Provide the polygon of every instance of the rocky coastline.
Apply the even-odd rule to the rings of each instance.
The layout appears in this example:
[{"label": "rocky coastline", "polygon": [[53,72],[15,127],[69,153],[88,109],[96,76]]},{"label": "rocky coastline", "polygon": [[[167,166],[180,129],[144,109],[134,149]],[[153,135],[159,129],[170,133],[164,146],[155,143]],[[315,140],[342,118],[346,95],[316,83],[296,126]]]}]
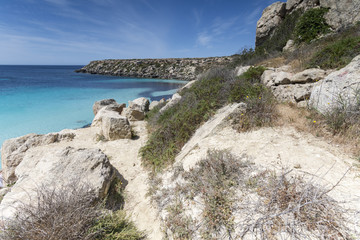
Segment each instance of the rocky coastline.
[{"label": "rocky coastline", "polygon": [[184,80],[195,80],[198,74],[213,67],[225,65],[232,61],[232,56],[228,57],[220,57],[198,58],[177,58],[155,59],[113,59],[92,61],[87,65],[82,68],[74,71],[80,73],[98,74],[125,77],[148,78],[173,79]]}]

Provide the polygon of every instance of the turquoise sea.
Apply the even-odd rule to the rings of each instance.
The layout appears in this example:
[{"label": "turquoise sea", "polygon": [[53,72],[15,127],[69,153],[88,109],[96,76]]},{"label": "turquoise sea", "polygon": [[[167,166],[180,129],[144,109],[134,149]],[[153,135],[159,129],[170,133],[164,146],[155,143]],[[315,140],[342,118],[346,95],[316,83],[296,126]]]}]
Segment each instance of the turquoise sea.
[{"label": "turquoise sea", "polygon": [[95,101],[108,98],[113,98],[119,103],[128,103],[128,101],[140,97],[146,97],[152,100],[156,100],[169,97],[180,87],[187,82],[176,80],[146,79],[127,78],[77,73],[73,71],[83,66],[3,66],[0,66],[0,145],[7,139],[21,136],[30,133],[35,133],[42,134],[59,131],[66,128],[80,128],[90,123],[93,118],[92,106]]}]

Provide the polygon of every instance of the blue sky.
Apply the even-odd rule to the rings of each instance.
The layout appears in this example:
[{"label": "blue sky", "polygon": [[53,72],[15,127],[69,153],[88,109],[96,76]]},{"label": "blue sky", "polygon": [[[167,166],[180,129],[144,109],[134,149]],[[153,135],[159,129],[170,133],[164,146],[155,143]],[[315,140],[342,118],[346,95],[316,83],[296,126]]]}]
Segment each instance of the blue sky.
[{"label": "blue sky", "polygon": [[232,55],[244,47],[253,47],[255,40],[256,23],[265,7],[276,1],[272,0],[130,0],[0,0],[0,64],[49,64],[84,65],[93,60],[116,58],[158,58],[181,57],[203,57]]}]

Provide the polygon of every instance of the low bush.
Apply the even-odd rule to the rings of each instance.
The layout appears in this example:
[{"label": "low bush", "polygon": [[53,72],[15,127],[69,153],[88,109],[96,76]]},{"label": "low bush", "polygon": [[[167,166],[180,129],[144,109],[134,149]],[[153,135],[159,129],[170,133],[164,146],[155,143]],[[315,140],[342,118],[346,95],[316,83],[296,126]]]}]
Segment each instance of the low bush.
[{"label": "low bush", "polygon": [[14,220],[7,223],[2,232],[2,239],[17,240],[28,239],[28,240],[57,239],[92,239],[92,234],[88,232],[95,220],[101,216],[100,206],[97,202],[95,197],[96,195],[87,185],[70,184],[53,189],[43,186],[37,190],[37,204],[24,204],[17,208],[17,213]]},{"label": "low bush", "polygon": [[2,227],[0,237],[5,240],[41,240],[46,239],[50,240],[103,239],[143,239],[144,234],[136,230],[132,223],[128,221],[123,212],[107,215],[108,210],[104,210],[104,204],[101,200],[96,198],[96,194],[89,185],[80,183],[79,179],[68,184],[55,187],[51,187],[43,185],[37,189],[36,199],[37,203],[22,204],[15,209],[17,212],[14,219],[6,222]]},{"label": "low bush", "polygon": [[340,39],[327,46],[316,53],[314,55],[310,60],[309,67],[319,67],[323,69],[328,69],[341,68],[345,66],[356,56],[360,54],[360,36],[352,36],[344,39]]},{"label": "low bush", "polygon": [[97,220],[93,226],[91,227],[90,232],[96,233],[93,239],[97,239],[100,240],[104,239],[109,240],[140,240],[145,239],[145,233],[138,230],[134,225],[127,217],[124,211],[120,210],[113,213],[111,213]]},{"label": "low bush", "polygon": [[218,109],[226,103],[224,88],[225,82],[230,82],[234,77],[232,71],[223,68],[219,69],[214,69],[208,72],[199,80],[194,83],[191,88],[185,89],[181,92],[182,98],[179,103],[162,113],[152,117],[158,119],[152,128],[156,129],[151,135],[146,145],[141,150],[142,157],[146,165],[150,165],[155,169],[160,169],[168,164],[173,162],[177,153],[181,150],[182,146],[189,140],[192,135],[201,124],[210,118],[214,113]]},{"label": "low bush", "polygon": [[[212,69],[205,74],[189,88],[185,89],[180,93],[182,97],[179,103],[175,105],[161,114],[156,110],[149,115],[148,120],[151,129],[153,130],[146,145],[141,149],[141,153],[144,164],[158,170],[173,162],[175,157],[201,124],[208,120],[216,111],[227,103],[240,102],[248,102],[249,110],[247,114],[255,114],[253,119],[257,119],[255,125],[258,126],[263,122],[269,122],[269,118],[262,118],[266,115],[270,115],[269,110],[275,110],[266,106],[267,103],[273,104],[275,102],[270,99],[272,95],[264,86],[260,84],[260,79],[265,67],[252,67],[240,77],[235,77],[233,72],[229,69],[223,68]],[[268,111],[265,114],[262,110]]]},{"label": "low bush", "polygon": [[295,42],[298,43],[306,42],[307,43],[315,39],[322,34],[324,34],[330,32],[330,27],[326,22],[324,16],[328,11],[328,9],[324,8],[314,8],[307,10],[299,19],[299,20],[296,24],[294,33],[295,37]]}]

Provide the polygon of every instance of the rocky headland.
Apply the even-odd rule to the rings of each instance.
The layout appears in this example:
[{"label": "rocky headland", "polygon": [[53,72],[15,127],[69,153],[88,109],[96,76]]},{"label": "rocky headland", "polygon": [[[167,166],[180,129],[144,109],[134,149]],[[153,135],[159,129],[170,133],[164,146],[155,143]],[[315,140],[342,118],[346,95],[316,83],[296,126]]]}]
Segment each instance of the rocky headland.
[{"label": "rocky headland", "polygon": [[110,75],[125,77],[148,78],[174,79],[185,80],[194,80],[198,74],[213,67],[225,65],[232,61],[232,57],[210,57],[208,58],[179,58],[157,59],[115,59],[92,61],[87,65],[80,69],[76,70],[76,72],[84,73]]}]

